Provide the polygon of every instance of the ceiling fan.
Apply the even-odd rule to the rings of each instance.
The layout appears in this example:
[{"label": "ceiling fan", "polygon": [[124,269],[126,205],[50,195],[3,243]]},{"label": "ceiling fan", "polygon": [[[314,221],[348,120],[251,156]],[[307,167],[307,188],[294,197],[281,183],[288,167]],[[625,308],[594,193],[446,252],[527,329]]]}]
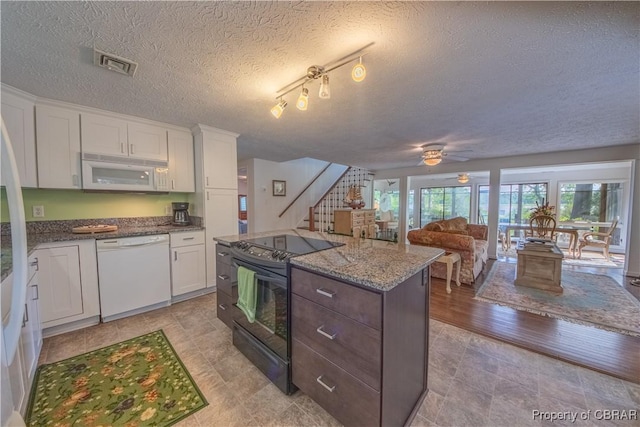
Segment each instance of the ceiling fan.
[{"label": "ceiling fan", "polygon": [[445,178],[447,179],[445,180],[454,180],[454,178],[458,182],[462,184],[468,183],[471,178],[472,178],[469,173],[463,172],[465,173],[458,173],[456,177]]},{"label": "ceiling fan", "polygon": [[442,162],[443,158],[444,159],[455,161],[466,161],[470,159],[457,155],[449,153],[458,153],[467,152],[473,150],[453,151],[445,151],[445,146],[441,144],[426,144],[420,147],[424,150],[421,157],[421,161],[417,164],[420,165],[425,164],[428,166],[434,166]]}]

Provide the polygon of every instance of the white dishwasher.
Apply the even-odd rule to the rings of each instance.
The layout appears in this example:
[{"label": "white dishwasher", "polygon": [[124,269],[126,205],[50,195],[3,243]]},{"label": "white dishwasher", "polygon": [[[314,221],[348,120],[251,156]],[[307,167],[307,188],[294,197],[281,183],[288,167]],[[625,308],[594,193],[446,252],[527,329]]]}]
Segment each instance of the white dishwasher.
[{"label": "white dishwasher", "polygon": [[124,317],[163,306],[169,305],[171,297],[169,234],[130,237],[116,239],[100,240],[96,241],[98,264],[98,270],[101,316],[104,322]]}]

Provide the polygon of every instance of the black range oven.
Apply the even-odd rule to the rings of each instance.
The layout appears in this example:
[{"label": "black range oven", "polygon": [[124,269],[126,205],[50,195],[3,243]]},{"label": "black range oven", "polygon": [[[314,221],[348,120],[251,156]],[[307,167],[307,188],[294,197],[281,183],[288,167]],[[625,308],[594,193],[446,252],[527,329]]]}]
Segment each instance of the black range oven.
[{"label": "black range oven", "polygon": [[243,267],[253,272],[256,287],[255,316],[251,319],[237,305],[237,299],[233,305],[233,344],[283,392],[289,394],[295,391],[290,379],[290,353],[291,349],[290,330],[290,299],[288,273],[288,262],[291,257],[319,251],[343,245],[338,243],[295,235],[279,235],[245,240],[231,243],[232,267],[236,270],[233,275],[232,287],[237,287],[238,268]]}]

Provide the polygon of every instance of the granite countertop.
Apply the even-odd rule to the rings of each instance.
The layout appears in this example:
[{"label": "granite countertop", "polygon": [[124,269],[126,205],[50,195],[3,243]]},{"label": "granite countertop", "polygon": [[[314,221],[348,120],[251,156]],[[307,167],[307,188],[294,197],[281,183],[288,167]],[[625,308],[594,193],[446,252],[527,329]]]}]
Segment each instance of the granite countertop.
[{"label": "granite countertop", "polygon": [[356,238],[348,236],[303,230],[278,230],[269,232],[240,235],[223,236],[214,239],[222,243],[230,243],[238,240],[283,234],[291,234],[343,243],[346,245],[330,249],[291,258],[291,264],[299,266],[343,280],[384,291],[390,290],[427,266],[444,253],[442,249],[379,240]]},{"label": "granite countertop", "polygon": [[[118,231],[99,233],[76,234],[71,232],[71,228],[67,231],[62,231],[39,233],[27,233],[27,249],[29,255],[41,244],[57,242],[81,240],[93,239],[97,240],[139,236],[148,235],[162,234],[200,230],[204,230],[204,227],[194,225],[186,226],[160,225],[150,226],[119,226]],[[0,247],[1,249],[1,280],[4,280],[11,272],[12,264],[11,241],[11,237],[5,234],[2,238]]]}]

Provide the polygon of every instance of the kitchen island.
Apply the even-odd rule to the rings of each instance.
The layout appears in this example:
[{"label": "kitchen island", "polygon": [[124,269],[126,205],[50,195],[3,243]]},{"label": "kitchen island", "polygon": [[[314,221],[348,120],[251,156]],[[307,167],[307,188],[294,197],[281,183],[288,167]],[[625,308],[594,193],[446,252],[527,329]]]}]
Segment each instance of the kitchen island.
[{"label": "kitchen island", "polygon": [[345,425],[404,425],[410,423],[427,392],[429,286],[430,282],[429,265],[445,252],[439,249],[301,230],[282,230],[273,232],[238,236],[227,236],[215,239],[224,246],[239,240],[287,234],[342,243],[339,247],[290,258],[289,269],[290,333],[288,337],[293,383]]}]

